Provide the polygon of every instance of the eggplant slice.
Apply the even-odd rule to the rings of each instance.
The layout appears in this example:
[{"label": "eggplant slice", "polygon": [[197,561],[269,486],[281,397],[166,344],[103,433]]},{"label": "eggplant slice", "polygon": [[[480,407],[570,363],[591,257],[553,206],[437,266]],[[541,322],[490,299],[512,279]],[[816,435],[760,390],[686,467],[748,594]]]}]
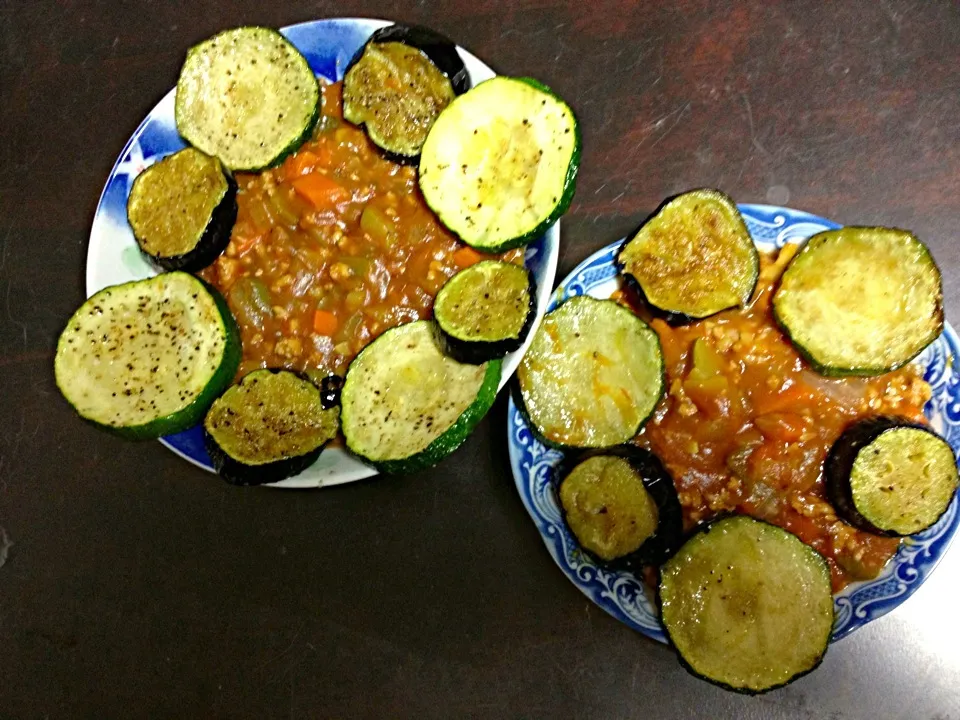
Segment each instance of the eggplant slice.
[{"label": "eggplant slice", "polygon": [[901,418],[881,416],[859,421],[846,430],[832,447],[825,466],[828,494],[835,508],[847,521],[868,532],[888,536],[903,536],[918,533],[933,525],[947,509],[958,487],[958,471],[956,458],[949,444],[927,427]]},{"label": "eggplant slice", "polygon": [[619,250],[616,262],[621,273],[653,309],[660,311],[674,324],[703,318],[729,308],[745,306],[750,300],[759,278],[759,255],[739,210],[730,198],[717,190],[699,189],[681,194],[667,201]]},{"label": "eggplant slice", "polygon": [[254,485],[277,482],[300,473],[316,461],[325,445],[336,436],[339,425],[339,406],[332,404],[328,391],[318,387],[305,375],[285,370],[264,369],[250,372],[214,402],[207,414],[204,423],[205,445],[217,472],[230,483],[240,485]]},{"label": "eggplant slice", "polygon": [[421,26],[392,25],[375,32],[351,61],[344,76],[343,93],[343,113],[346,120],[354,124],[364,126],[370,139],[393,160],[408,163],[417,160],[427,135],[440,113],[456,96],[465,92],[470,86],[470,78],[453,42],[436,32]]},{"label": "eggplant slice", "polygon": [[445,351],[457,361],[478,364],[519,349],[528,334],[536,315],[536,301],[535,282],[529,270],[521,265],[486,259],[462,270],[448,280],[438,293],[434,305],[434,313]]},{"label": "eggplant slice", "polygon": [[565,521],[582,548],[602,565],[638,572],[646,565],[658,565],[673,554],[681,544],[683,528],[681,509],[673,480],[658,458],[648,451],[631,445],[623,446],[585,455],[560,482],[558,493]]},{"label": "eggplant slice", "polygon": [[224,170],[217,159],[193,148],[186,148],[155,163],[138,175],[131,188],[127,206],[128,220],[140,249],[163,269],[196,272],[211,264],[226,248],[237,216],[236,183]]}]

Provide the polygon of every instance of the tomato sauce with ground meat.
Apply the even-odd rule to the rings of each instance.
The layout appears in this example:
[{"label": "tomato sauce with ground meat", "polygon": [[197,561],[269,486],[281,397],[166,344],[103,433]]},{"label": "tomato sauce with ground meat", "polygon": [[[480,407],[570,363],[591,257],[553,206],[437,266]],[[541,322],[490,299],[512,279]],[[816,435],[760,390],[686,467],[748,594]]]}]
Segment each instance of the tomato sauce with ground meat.
[{"label": "tomato sauce with ground meat", "polygon": [[[226,252],[200,275],[223,293],[240,329],[243,351],[240,376],[256,368],[275,367],[343,374],[351,361],[366,344],[391,327],[431,316],[433,300],[439,289],[454,273],[486,257],[459,242],[428,208],[419,191],[416,168],[391,162],[380,154],[361,129],[343,121],[341,109],[341,84],[322,86],[322,113],[312,138],[278,167],[256,174],[238,174],[238,214]],[[522,249],[493,257],[522,263]]]},{"label": "tomato sauce with ground meat", "polygon": [[[924,423],[923,408],[932,391],[913,365],[873,378],[825,378],[812,371],[772,318],[771,299],[778,277],[798,247],[787,246],[776,255],[762,256],[760,280],[751,306],[675,328],[658,318],[650,321],[661,339],[666,365],[668,395],[634,442],[656,453],[674,476],[687,529],[726,511],[747,514],[790,530],[828,559],[835,592],[854,580],[874,578],[896,552],[899,540],[863,532],[840,520],[827,500],[821,471],[828,450],[845,428],[859,418],[877,414],[895,414]],[[617,298],[642,315],[641,303],[627,291],[618,292]]]}]

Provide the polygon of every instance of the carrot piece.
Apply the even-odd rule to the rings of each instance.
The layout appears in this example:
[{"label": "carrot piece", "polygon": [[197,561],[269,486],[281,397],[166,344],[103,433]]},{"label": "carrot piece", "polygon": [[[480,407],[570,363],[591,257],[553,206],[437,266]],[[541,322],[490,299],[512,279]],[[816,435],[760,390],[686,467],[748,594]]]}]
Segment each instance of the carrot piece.
[{"label": "carrot piece", "polygon": [[262,238],[261,234],[255,232],[248,235],[246,234],[242,235],[234,233],[230,241],[233,245],[237,256],[242,256],[258,243]]},{"label": "carrot piece", "polygon": [[312,171],[317,165],[319,161],[318,156],[309,150],[306,150],[293,155],[284,162],[283,168],[285,178],[289,181],[294,180]]},{"label": "carrot piece", "polygon": [[294,189],[317,209],[330,209],[347,196],[347,191],[340,185],[333,180],[324,175],[315,172],[297,178],[292,181]]},{"label": "carrot piece", "polygon": [[468,267],[479,262],[484,259],[483,255],[472,248],[468,246],[463,246],[453,253],[453,260],[459,267],[463,268]]},{"label": "carrot piece", "polygon": [[318,335],[333,336],[339,325],[336,315],[328,311],[319,309],[315,311],[313,319],[313,329]]},{"label": "carrot piece", "polygon": [[822,396],[814,389],[801,383],[796,383],[785,390],[776,393],[772,393],[754,399],[753,406],[754,414],[759,415],[794,410],[799,406],[814,405],[818,404]]},{"label": "carrot piece", "polygon": [[805,427],[805,422],[803,417],[794,413],[784,412],[780,413],[770,413],[754,418],[754,424],[767,438],[784,442],[796,442],[802,438]]}]

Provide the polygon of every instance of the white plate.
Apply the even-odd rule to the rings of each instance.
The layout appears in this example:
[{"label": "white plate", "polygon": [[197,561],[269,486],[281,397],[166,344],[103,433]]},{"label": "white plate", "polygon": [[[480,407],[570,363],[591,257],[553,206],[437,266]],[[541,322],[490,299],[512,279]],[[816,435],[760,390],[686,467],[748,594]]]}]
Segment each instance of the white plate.
[{"label": "white plate", "polygon": [[[104,187],[91,228],[86,270],[86,289],[88,296],[108,286],[152,276],[158,272],[142,257],[126,219],[126,202],[133,179],[146,167],[165,156],[186,147],[176,130],[174,118],[174,93],[172,89],[153,109],[140,125],[123,149]],[[347,63],[375,30],[390,23],[380,20],[346,18],[314,21],[282,28],[281,32],[305,55],[315,73],[331,81],[341,80]],[[309,488],[347,483],[375,475],[376,471],[338,447],[323,452],[317,462],[303,473],[272,486],[287,488]],[[544,313],[554,281],[558,256],[559,226],[556,222],[541,238],[527,247],[525,262],[532,272],[537,283],[537,315],[534,330]],[[161,439],[166,446],[185,459],[204,469],[213,471],[203,443],[200,427]],[[493,70],[469,52],[457,47],[474,84],[493,77]],[[515,371],[532,337],[533,331],[524,346],[504,358],[501,389]]]}]

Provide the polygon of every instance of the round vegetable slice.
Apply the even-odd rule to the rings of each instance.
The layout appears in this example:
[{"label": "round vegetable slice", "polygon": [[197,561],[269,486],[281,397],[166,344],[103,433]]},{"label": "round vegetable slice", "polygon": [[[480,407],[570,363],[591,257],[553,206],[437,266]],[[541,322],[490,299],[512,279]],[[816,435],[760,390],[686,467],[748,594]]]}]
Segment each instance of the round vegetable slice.
[{"label": "round vegetable slice", "polygon": [[675,322],[703,318],[729,308],[747,305],[759,279],[759,255],[741,215],[733,201],[723,193],[710,189],[698,189],[681,194],[669,200],[621,247],[616,261],[621,272],[640,292],[649,304],[669,315]]},{"label": "round vegetable slice", "polygon": [[558,494],[566,523],[584,550],[604,565],[625,568],[637,573],[646,565],[659,565],[679,547],[682,536],[682,513],[673,480],[657,457],[645,450],[632,446],[624,446],[592,454],[581,459],[561,481]]},{"label": "round vegetable slice", "polygon": [[450,278],[437,294],[433,309],[446,352],[460,362],[479,363],[502,356],[519,348],[525,339],[536,316],[535,283],[528,269],[520,265],[487,259],[469,267]]},{"label": "round vegetable slice", "polygon": [[105,288],[88,299],[72,316],[58,342],[54,364],[57,386],[81,417],[101,427],[132,439],[150,439],[188,429],[200,421],[214,399],[231,383],[240,362],[240,341],[237,327],[221,295],[198,279],[183,272],[170,272],[148,279]]},{"label": "round vegetable slice", "polygon": [[402,162],[410,162],[418,157],[428,132],[439,114],[457,96],[469,88],[469,76],[454,44],[440,34],[421,26],[394,25],[376,31],[351,61],[344,76],[343,95],[343,114],[345,119],[357,125],[363,125],[372,141],[393,159]]},{"label": "round vegetable slice", "polygon": [[833,602],[829,567],[821,555],[787,531],[744,515],[716,520],[688,540],[662,568],[659,589],[662,622],[685,667],[700,678],[738,692],[759,693],[787,684],[818,666],[827,650],[834,620]]},{"label": "round vegetable slice", "polygon": [[911,233],[898,229],[852,226],[813,235],[788,266],[773,297],[774,317],[798,350],[824,375],[878,375],[903,366],[940,335],[943,328],[942,282],[940,272],[926,247]]},{"label": "round vegetable slice", "polygon": [[825,464],[825,473],[829,496],[836,509],[851,523],[869,532],[890,536],[903,536],[917,533],[933,525],[947,509],[958,487],[957,460],[949,444],[927,427],[898,417],[875,417],[862,420],[849,427],[834,444]]},{"label": "round vegetable slice", "polygon": [[320,96],[316,78],[302,54],[276,30],[263,27],[242,27],[221,32],[189,50],[177,83],[175,111],[177,129],[190,144],[210,155],[217,156],[227,168],[236,171],[255,171],[274,165],[299,147],[309,136],[318,117]]},{"label": "round vegetable slice", "polygon": [[532,79],[499,76],[481,83],[453,101],[438,117],[424,142],[419,168],[419,184],[426,201],[443,223],[466,243],[483,252],[501,252],[533,241],[567,210],[573,197],[580,154],[580,131],[571,108],[545,86]]},{"label": "round vegetable slice", "polygon": [[307,376],[285,370],[264,369],[251,372],[230,388],[212,404],[204,420],[205,444],[216,471],[227,481],[239,485],[253,485],[277,482],[300,473],[315,462],[325,445],[336,436],[339,424],[339,407],[325,402],[323,392]]},{"label": "round vegetable slice", "polygon": [[435,464],[459,447],[490,408],[495,398],[501,371],[501,361],[494,360],[482,365],[461,364],[443,353],[438,341],[434,324],[429,321],[417,321],[390,329],[361,351],[348,368],[341,396],[343,433],[348,447],[353,453],[373,464],[382,472],[407,473]]},{"label": "round vegetable slice", "polygon": [[161,267],[168,270],[198,271],[213,262],[227,246],[237,214],[236,183],[224,173],[220,161],[193,148],[185,148],[150,166],[137,177],[132,185],[127,205],[128,220],[140,248]]},{"label": "round vegetable slice", "polygon": [[664,363],[659,339],[655,331],[628,309],[611,300],[600,300],[587,296],[576,296],[545,316],[517,371],[523,408],[536,432],[546,443],[558,447],[603,448],[625,443],[633,437],[652,414],[664,391]]}]

